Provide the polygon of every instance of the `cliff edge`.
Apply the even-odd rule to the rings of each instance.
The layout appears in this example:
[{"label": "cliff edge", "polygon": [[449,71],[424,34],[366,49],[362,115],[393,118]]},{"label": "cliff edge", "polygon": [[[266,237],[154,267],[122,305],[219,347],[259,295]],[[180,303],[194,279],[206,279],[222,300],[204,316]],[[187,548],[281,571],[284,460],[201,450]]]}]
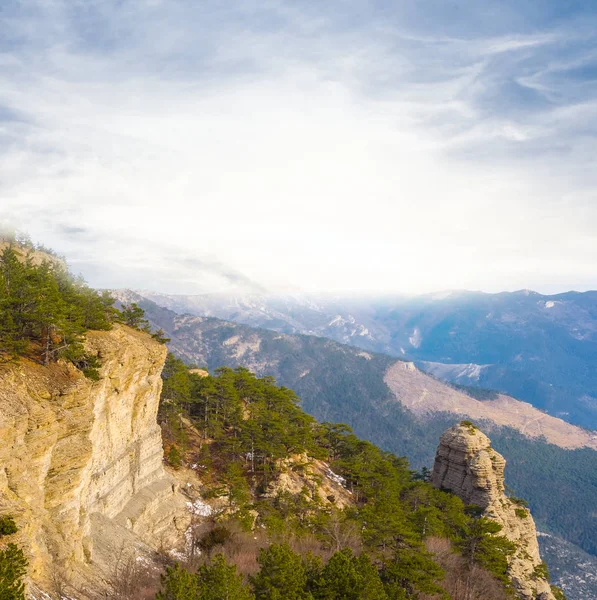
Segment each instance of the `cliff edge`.
[{"label": "cliff edge", "polygon": [[29,560],[29,578],[33,589],[45,589],[58,570],[77,591],[77,598],[87,598],[85,590],[107,581],[117,556],[134,548],[136,554],[174,545],[188,526],[188,513],[175,481],[164,471],[161,432],[156,419],[162,383],[160,376],[167,350],[148,335],[123,326],[116,326],[110,331],[92,331],[87,334],[86,345],[88,351],[98,356],[102,364],[99,381],[91,382],[71,365],[64,362],[44,366],[25,360],[0,366],[0,487],[0,514],[13,514],[20,528],[17,542],[24,548]]},{"label": "cliff edge", "polygon": [[504,482],[505,459],[491,447],[490,439],[477,428],[464,422],[449,429],[441,436],[432,473],[431,482],[437,488],[448,490],[460,497],[465,504],[474,504],[484,509],[482,516],[499,523],[502,527],[501,533],[516,545],[517,549],[509,564],[509,574],[519,598],[526,600],[555,600],[548,581],[541,571],[541,560],[534,521],[528,509],[506,496]]}]

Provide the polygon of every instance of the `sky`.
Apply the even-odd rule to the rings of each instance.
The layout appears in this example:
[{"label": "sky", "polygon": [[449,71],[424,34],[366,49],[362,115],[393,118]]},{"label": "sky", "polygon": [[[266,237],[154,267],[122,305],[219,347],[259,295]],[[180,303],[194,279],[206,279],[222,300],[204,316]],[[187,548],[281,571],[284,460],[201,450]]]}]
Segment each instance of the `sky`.
[{"label": "sky", "polygon": [[2,0],[0,7],[0,221],[27,231],[33,239],[66,255],[71,268],[97,287],[127,287],[188,294],[209,292],[420,293],[450,289],[508,290],[533,289],[544,293],[597,288],[597,3],[591,0],[346,0],[289,2],[282,0]]}]

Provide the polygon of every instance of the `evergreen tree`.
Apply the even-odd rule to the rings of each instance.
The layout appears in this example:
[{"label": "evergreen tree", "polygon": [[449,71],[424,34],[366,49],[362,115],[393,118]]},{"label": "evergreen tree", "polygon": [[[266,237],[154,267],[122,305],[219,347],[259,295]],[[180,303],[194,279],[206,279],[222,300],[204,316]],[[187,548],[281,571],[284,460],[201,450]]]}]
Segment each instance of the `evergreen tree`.
[{"label": "evergreen tree", "polygon": [[145,316],[145,311],[134,302],[133,301],[132,303],[123,305],[121,311],[120,320],[126,325],[136,329],[145,330],[148,328],[149,324]]},{"label": "evergreen tree", "polygon": [[184,569],[177,563],[172,567],[168,567],[165,574],[161,576],[162,584],[162,590],[156,596],[156,600],[198,600],[199,583],[197,575],[190,573]]},{"label": "evergreen tree", "polygon": [[0,551],[0,600],[25,600],[24,585],[22,578],[26,573],[27,561],[21,549],[14,544],[10,542],[3,551]]},{"label": "evergreen tree", "polygon": [[257,600],[309,600],[313,596],[306,590],[307,582],[307,572],[300,556],[292,551],[287,544],[272,544],[268,549],[261,549],[258,560],[261,567],[260,571],[251,578],[254,592]]},{"label": "evergreen tree", "polygon": [[[512,547],[509,541],[498,535],[500,526],[481,518],[453,494],[437,490],[410,470],[407,461],[358,438],[346,426],[320,425],[300,410],[295,393],[276,386],[272,377],[259,378],[245,369],[220,368],[213,375],[202,377],[190,372],[183,362],[169,356],[164,371],[164,405],[172,408],[176,417],[186,415],[209,443],[202,444],[197,460],[213,480],[209,484],[214,495],[227,494],[238,524],[253,523],[255,517],[248,512],[256,509],[264,533],[302,536],[339,550],[326,565],[312,557],[301,557],[285,545],[273,545],[260,551],[259,560],[262,569],[250,579],[256,599],[297,598],[306,599],[349,598],[405,600],[423,595],[447,597],[441,585],[445,573],[422,543],[429,536],[448,538],[472,565],[477,565],[498,576],[506,588],[509,584],[507,566]],[[325,503],[319,495],[315,476],[300,492],[285,490],[273,495],[262,494],[278,470],[289,468],[299,475],[305,467],[294,459],[289,466],[287,458],[303,454],[329,461],[331,469],[342,476],[352,494],[351,506],[343,510],[321,510]],[[227,524],[221,523],[201,540],[202,549],[210,553],[224,541],[233,545]],[[358,558],[342,548],[353,544],[362,545],[363,552]]]},{"label": "evergreen tree", "polygon": [[468,525],[465,529],[463,538],[457,543],[457,547],[462,552],[463,556],[469,560],[469,564],[475,563],[483,567],[507,585],[510,583],[508,576],[508,565],[509,557],[513,555],[516,549],[516,545],[503,536],[497,535],[502,529],[501,525],[483,517],[471,519]]},{"label": "evergreen tree", "polygon": [[359,557],[354,557],[351,550],[343,550],[334,554],[323,569],[318,587],[314,597],[320,600],[386,600],[387,596],[377,570],[368,557],[364,554]]},{"label": "evergreen tree", "polygon": [[417,550],[411,549],[403,549],[396,551],[392,559],[385,562],[382,571],[382,580],[389,598],[417,598],[419,593],[423,593],[432,595],[437,594],[445,595],[444,591],[438,583],[443,578],[445,573],[441,567],[433,561],[432,555],[421,548]]},{"label": "evergreen tree", "polygon": [[203,565],[199,568],[198,577],[198,597],[202,600],[252,600],[254,597],[249,588],[244,584],[242,575],[237,574],[235,565],[228,565],[222,554],[217,554],[213,559],[210,564]]},{"label": "evergreen tree", "polygon": [[163,381],[162,398],[181,407],[187,407],[191,401],[191,379],[186,366],[181,360],[175,358],[173,354],[168,353],[162,374]]},{"label": "evergreen tree", "polygon": [[17,532],[18,528],[14,520],[14,518],[10,515],[3,515],[0,519],[0,537],[11,535]]},{"label": "evergreen tree", "polygon": [[117,312],[113,307],[114,301],[106,292],[100,294],[89,288],[81,278],[73,278],[60,262],[48,260],[37,265],[22,247],[8,246],[0,254],[0,357],[15,358],[23,354],[47,364],[59,358],[65,358],[80,368],[89,376],[97,376],[97,367],[92,358],[85,354],[82,341],[84,334],[88,329],[109,330]]}]

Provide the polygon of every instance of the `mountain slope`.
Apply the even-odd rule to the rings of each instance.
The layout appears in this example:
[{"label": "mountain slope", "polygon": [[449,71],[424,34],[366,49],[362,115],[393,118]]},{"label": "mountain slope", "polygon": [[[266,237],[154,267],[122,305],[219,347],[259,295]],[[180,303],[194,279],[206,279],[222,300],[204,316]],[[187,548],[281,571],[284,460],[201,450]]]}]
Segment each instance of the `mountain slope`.
[{"label": "mountain slope", "polygon": [[534,408],[531,404],[519,401],[509,396],[495,392],[484,392],[472,389],[453,388],[421,371],[412,362],[396,362],[386,372],[384,380],[399,402],[417,416],[423,417],[437,413],[452,413],[456,415],[463,415],[476,420],[486,421],[498,426],[512,427],[528,438],[541,438],[562,448],[572,449],[586,447],[597,450],[597,432],[582,429]]},{"label": "mountain slope", "polygon": [[322,336],[373,351],[420,361],[438,377],[461,384],[499,390],[524,400],[552,414],[586,427],[597,428],[597,374],[593,368],[597,355],[597,292],[569,293],[546,296],[524,290],[512,293],[490,294],[471,292],[456,292],[411,298],[337,299],[288,296],[170,296],[143,292],[144,296],[177,312],[216,317],[286,333],[302,333]]},{"label": "mountain slope", "polygon": [[[392,367],[401,368],[406,364],[384,355],[375,354],[313,336],[287,335],[208,318],[178,315],[132,293],[120,294],[124,301],[139,300],[154,326],[163,328],[172,339],[169,347],[181,358],[212,370],[222,365],[247,367],[261,375],[272,375],[282,384],[295,390],[301,397],[304,409],[321,421],[345,422],[354,427],[356,433],[395,453],[408,456],[414,466],[431,465],[437,437],[456,420],[455,412],[445,412],[441,396],[457,397],[460,402],[474,402],[479,410],[485,403],[426,376],[410,366],[404,369],[405,380],[393,392],[384,380]],[[526,436],[511,427],[500,427],[485,420],[483,430],[490,431],[495,446],[508,460],[508,482],[516,492],[528,499],[539,524],[592,552],[597,553],[597,519],[590,516],[597,501],[597,452],[588,448],[567,450],[539,439],[530,439],[527,435],[545,433],[547,429],[525,429]],[[404,405],[421,395],[421,378],[430,389],[428,397],[440,402],[438,411],[422,411],[417,415]],[[587,433],[554,419],[562,431],[572,432],[581,440]],[[518,404],[536,416],[525,421],[532,425],[535,417],[546,420],[544,414],[523,403]],[[548,433],[557,441],[558,427]],[[504,398],[502,402],[515,403],[513,399]]]}]

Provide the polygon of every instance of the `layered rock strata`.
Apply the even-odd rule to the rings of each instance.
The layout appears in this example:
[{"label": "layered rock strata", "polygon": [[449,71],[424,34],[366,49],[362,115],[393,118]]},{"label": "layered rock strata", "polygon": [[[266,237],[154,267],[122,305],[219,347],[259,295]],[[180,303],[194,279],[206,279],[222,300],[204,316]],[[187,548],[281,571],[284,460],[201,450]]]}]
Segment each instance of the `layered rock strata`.
[{"label": "layered rock strata", "polygon": [[500,534],[515,543],[517,550],[510,562],[509,573],[518,596],[524,600],[555,600],[549,584],[541,572],[541,560],[534,520],[527,509],[506,496],[504,482],[505,459],[491,447],[490,439],[474,426],[466,424],[460,424],[449,429],[441,436],[435,459],[431,481],[435,487],[451,491],[460,497],[465,504],[474,504],[484,509],[483,516],[500,524],[502,528]]},{"label": "layered rock strata", "polygon": [[45,367],[26,360],[0,366],[0,514],[13,514],[20,528],[16,541],[24,547],[29,559],[31,582],[43,589],[58,568],[79,588],[99,573],[107,579],[115,555],[137,544],[148,549],[174,545],[186,527],[187,511],[173,479],[163,470],[161,434],[156,418],[161,388],[161,373],[167,349],[145,334],[122,326],[117,326],[110,332],[89,332],[86,349],[98,356],[102,364],[100,381],[92,383],[70,364],[60,363]]}]

